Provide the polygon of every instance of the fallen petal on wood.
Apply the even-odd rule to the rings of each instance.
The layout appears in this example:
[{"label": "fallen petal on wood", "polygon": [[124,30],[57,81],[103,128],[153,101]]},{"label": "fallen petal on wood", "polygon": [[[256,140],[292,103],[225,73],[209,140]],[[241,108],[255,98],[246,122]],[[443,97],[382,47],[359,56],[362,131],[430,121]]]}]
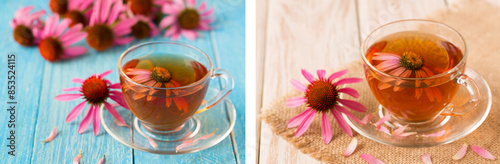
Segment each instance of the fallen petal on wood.
[{"label": "fallen petal on wood", "polygon": [[73,164],[79,164],[82,157],[82,151],[81,149],[79,153],[73,160]]},{"label": "fallen petal on wood", "polygon": [[53,140],[57,135],[57,127],[55,127],[51,132],[47,139],[41,142],[45,142],[43,143],[48,142],[49,142]]},{"label": "fallen petal on wood", "polygon": [[346,149],[343,153],[342,155],[345,156],[350,156],[355,150],[357,146],[357,140],[358,139],[354,138],[353,139],[350,143]]},{"label": "fallen petal on wood", "polygon": [[495,160],[496,157],[495,157],[490,153],[486,150],[480,147],[476,146],[471,146],[471,149],[475,152],[482,157],[486,159]]},{"label": "fallen petal on wood", "polygon": [[451,158],[454,160],[458,160],[464,157],[466,153],[468,145],[466,144],[468,143],[464,143],[457,153]]},{"label": "fallen petal on wood", "polygon": [[368,154],[362,154],[359,156],[370,164],[383,164],[385,163],[376,158]]},{"label": "fallen petal on wood", "polygon": [[102,157],[99,161],[98,164],[103,164],[105,158],[104,153]]},{"label": "fallen petal on wood", "polygon": [[427,153],[426,153],[421,156],[422,158],[423,163],[426,164],[432,164],[431,158],[429,154]]}]

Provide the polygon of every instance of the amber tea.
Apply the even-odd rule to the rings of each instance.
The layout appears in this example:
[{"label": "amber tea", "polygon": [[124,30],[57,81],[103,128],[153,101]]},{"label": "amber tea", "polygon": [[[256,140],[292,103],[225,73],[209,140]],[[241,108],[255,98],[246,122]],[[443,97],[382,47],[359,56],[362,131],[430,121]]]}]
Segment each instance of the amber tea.
[{"label": "amber tea", "polygon": [[188,57],[180,55],[150,54],[129,61],[122,67],[125,74],[137,84],[133,84],[122,77],[120,78],[122,86],[123,94],[132,112],[144,123],[152,130],[167,131],[173,131],[182,126],[197,111],[205,96],[208,86],[208,81],[202,84],[194,90],[187,92],[181,92],[181,90],[170,89],[189,85],[198,81],[205,77],[208,72],[207,68],[200,63]]},{"label": "amber tea", "polygon": [[462,60],[463,56],[462,51],[450,42],[436,35],[413,31],[406,31],[389,35],[381,39],[370,46],[366,53],[366,59],[378,70],[393,76],[407,78],[421,78],[421,80],[406,80],[398,78],[390,78],[376,75],[378,74],[367,70],[365,74],[369,85],[377,100],[395,116],[409,122],[418,122],[431,120],[441,112],[450,103],[458,89],[459,85],[454,83],[453,80],[441,80],[423,79],[446,72],[454,67]]}]

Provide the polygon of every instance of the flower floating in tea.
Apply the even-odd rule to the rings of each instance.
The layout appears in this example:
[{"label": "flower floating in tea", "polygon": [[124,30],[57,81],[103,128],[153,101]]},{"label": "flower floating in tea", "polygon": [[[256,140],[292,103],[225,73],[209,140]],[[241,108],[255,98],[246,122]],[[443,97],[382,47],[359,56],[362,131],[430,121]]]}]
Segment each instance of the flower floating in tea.
[{"label": "flower floating in tea", "polygon": [[[158,66],[151,69],[131,68],[127,69],[126,75],[133,76],[132,80],[138,83],[157,88],[173,88],[182,86],[175,80],[173,79],[171,73],[166,69]],[[178,109],[187,112],[188,108],[188,104],[187,104],[186,100],[181,97],[177,97],[169,98],[172,93],[176,95],[180,93],[176,90],[172,90],[166,89],[165,92],[165,104],[168,108],[172,105],[172,101],[176,105]],[[152,95],[159,91],[155,89],[143,89],[143,92],[135,92],[132,97],[135,101],[136,100],[146,97],[146,101],[152,101],[158,98]]]},{"label": "flower floating in tea", "polygon": [[62,94],[55,97],[56,100],[61,101],[72,101],[81,98],[85,100],[78,105],[67,115],[66,122],[68,123],[74,120],[83,110],[86,103],[90,104],[90,108],[80,124],[78,129],[78,133],[82,134],[90,124],[91,120],[93,120],[94,136],[98,134],[100,127],[100,120],[99,107],[103,105],[114,118],[123,124],[126,124],[122,118],[112,105],[108,103],[108,97],[114,101],[124,108],[128,109],[128,107],[121,92],[111,89],[120,89],[120,83],[111,83],[109,80],[102,78],[112,72],[112,69],[99,75],[93,75],[89,77],[85,80],[78,78],[74,78],[72,81],[83,85],[80,87],[76,87],[63,89],[63,91],[78,91],[82,93],[76,94]]},{"label": "flower floating in tea", "polygon": [[[71,24],[70,22],[69,27],[71,27],[80,23],[84,26],[87,26],[92,12],[90,9],[94,0],[72,0],[67,2],[67,12],[63,13],[59,13],[66,18],[71,19]],[[55,1],[59,1],[61,0],[57,0]]]},{"label": "flower floating in tea", "polygon": [[203,1],[197,9],[196,6],[196,0],[187,0],[186,4],[181,0],[174,0],[172,4],[167,4],[163,6],[162,11],[164,14],[168,14],[161,21],[159,25],[160,28],[167,28],[167,29],[163,36],[166,37],[171,37],[174,41],[178,39],[181,34],[189,39],[194,40],[198,37],[197,31],[211,30],[210,25],[213,21],[212,15],[214,11],[213,9],[207,9],[206,2]]},{"label": "flower floating in tea", "polygon": [[124,45],[129,43],[133,41],[134,37],[126,35],[131,34],[131,27],[137,23],[138,19],[136,18],[130,18],[118,19],[119,15],[123,9],[123,2],[114,0],[115,1],[107,0],[96,0],[94,5],[87,32],[88,32],[87,42],[89,46],[99,51],[105,50],[109,48],[113,45]]},{"label": "flower floating in tea", "polygon": [[309,106],[305,111],[289,120],[287,124],[288,128],[299,126],[294,136],[301,136],[308,128],[311,124],[314,117],[317,112],[321,112],[322,116],[321,124],[324,144],[328,144],[332,137],[330,125],[327,114],[330,111],[342,130],[350,136],[352,136],[352,130],[343,118],[341,113],[345,114],[352,119],[360,122],[360,120],[353,116],[345,107],[346,107],[359,112],[365,112],[366,108],[361,104],[352,100],[340,99],[339,94],[344,93],[356,98],[360,97],[359,94],[354,88],[340,88],[341,85],[345,84],[361,82],[361,78],[345,78],[334,82],[335,79],[346,74],[348,70],[345,70],[334,73],[327,78],[325,78],[325,70],[317,70],[318,79],[316,79],[307,71],[303,69],[302,73],[309,83],[306,87],[297,80],[293,79],[290,81],[296,90],[306,93],[303,97],[294,97],[287,100],[286,105],[290,107],[296,107],[305,103]]},{"label": "flower floating in tea", "polygon": [[46,11],[42,10],[29,14],[33,7],[34,6],[28,6],[15,11],[15,15],[13,20],[9,22],[12,29],[14,29],[13,36],[15,41],[24,46],[29,46],[37,44],[40,40],[40,35],[43,28],[43,23],[40,17],[44,15]]},{"label": "flower floating in tea", "polygon": [[59,24],[59,16],[60,15],[56,14],[52,16],[48,16],[46,24],[41,35],[41,40],[39,44],[39,51],[43,58],[51,62],[57,61],[61,59],[68,59],[85,54],[87,52],[87,48],[83,46],[70,46],[73,44],[83,39],[87,36],[87,32],[81,31],[83,25],[79,24],[67,30],[69,24],[72,20],[65,18]]}]

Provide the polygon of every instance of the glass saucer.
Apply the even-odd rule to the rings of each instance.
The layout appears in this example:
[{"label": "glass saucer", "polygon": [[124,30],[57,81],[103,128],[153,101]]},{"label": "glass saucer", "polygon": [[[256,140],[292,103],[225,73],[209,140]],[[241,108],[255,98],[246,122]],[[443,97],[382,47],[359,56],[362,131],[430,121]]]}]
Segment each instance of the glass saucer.
[{"label": "glass saucer", "polygon": [[[116,140],[125,145],[134,149],[157,154],[183,154],[195,152],[206,149],[219,143],[229,135],[235,125],[236,113],[234,106],[228,98],[225,99],[213,107],[206,111],[195,115],[184,124],[182,128],[172,133],[156,133],[153,131],[148,131],[133,114],[130,110],[125,109],[122,107],[115,107],[115,108],[130,128],[125,126],[119,126],[114,122],[114,118],[108,111],[101,109],[100,111],[101,123],[106,131]],[[176,147],[185,141],[191,139],[196,139],[202,136],[210,134],[215,131],[214,135],[207,139],[199,140],[192,145],[176,151]],[[207,92],[206,98],[214,97],[220,90],[213,88],[209,88]],[[155,148],[151,146],[146,135],[153,139],[158,146]]]},{"label": "glass saucer", "polygon": [[[480,126],[484,121],[488,115],[491,107],[492,101],[490,88],[484,79],[472,69],[468,68],[464,72],[476,82],[480,92],[480,100],[478,105],[473,109],[465,114],[454,116],[439,116],[435,119],[433,121],[421,124],[411,124],[404,132],[413,132],[417,133],[406,137],[399,137],[390,135],[378,130],[373,124],[386,114],[387,112],[377,101],[373,95],[367,95],[363,101],[363,103],[368,109],[366,113],[352,113],[359,118],[363,118],[364,115],[371,113],[376,113],[375,117],[367,125],[362,125],[350,119],[345,114],[344,117],[349,125],[360,134],[370,139],[378,142],[384,144],[401,147],[428,147],[450,143],[468,135]],[[464,104],[469,98],[469,93],[465,87],[461,86],[458,91],[452,102],[453,104],[460,105]],[[393,130],[405,125],[397,123],[395,118],[390,118],[390,120],[382,124],[392,131]],[[358,89],[369,89],[365,79],[361,85],[357,85]],[[425,136],[430,134],[439,133],[440,131],[442,135],[434,137]]]}]

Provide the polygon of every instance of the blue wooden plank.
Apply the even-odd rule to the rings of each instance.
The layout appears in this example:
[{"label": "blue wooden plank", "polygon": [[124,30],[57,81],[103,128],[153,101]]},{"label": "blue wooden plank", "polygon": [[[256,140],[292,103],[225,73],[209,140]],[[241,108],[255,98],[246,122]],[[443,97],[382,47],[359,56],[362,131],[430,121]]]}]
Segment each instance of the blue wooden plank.
[{"label": "blue wooden plank", "polygon": [[227,69],[232,75],[235,81],[235,87],[232,92],[228,97],[232,100],[235,106],[237,113],[236,125],[233,131],[235,141],[233,143],[240,162],[245,164],[245,0],[222,0],[220,1],[216,1],[215,6],[218,10],[215,15],[218,19],[217,24],[221,24],[220,29],[213,31],[214,47],[216,49],[219,61],[218,65],[222,68]]},{"label": "blue wooden plank", "polygon": [[[0,102],[2,110],[0,113],[0,120],[2,120],[2,124],[0,127],[0,163],[29,163],[33,150],[33,140],[37,115],[38,104],[39,100],[44,65],[45,61],[39,57],[38,47],[30,47],[28,48],[21,46],[15,42],[12,36],[12,29],[8,26],[8,22],[13,18],[13,12],[28,3],[28,0],[20,0],[18,1],[1,1],[4,7],[0,8],[6,13],[0,15],[0,22],[2,22],[2,26],[0,26],[0,35],[4,37],[0,43],[0,51],[1,55],[0,64],[0,87]],[[6,102],[8,101],[7,88],[7,53],[14,53],[16,56],[16,101],[17,101],[15,117],[15,157],[8,154],[10,150],[7,146],[10,142],[7,138],[11,136],[9,134],[12,129],[7,126],[7,122],[10,118],[10,113],[6,110],[8,106]],[[38,2],[32,2],[36,9],[39,10],[42,4]]]}]

